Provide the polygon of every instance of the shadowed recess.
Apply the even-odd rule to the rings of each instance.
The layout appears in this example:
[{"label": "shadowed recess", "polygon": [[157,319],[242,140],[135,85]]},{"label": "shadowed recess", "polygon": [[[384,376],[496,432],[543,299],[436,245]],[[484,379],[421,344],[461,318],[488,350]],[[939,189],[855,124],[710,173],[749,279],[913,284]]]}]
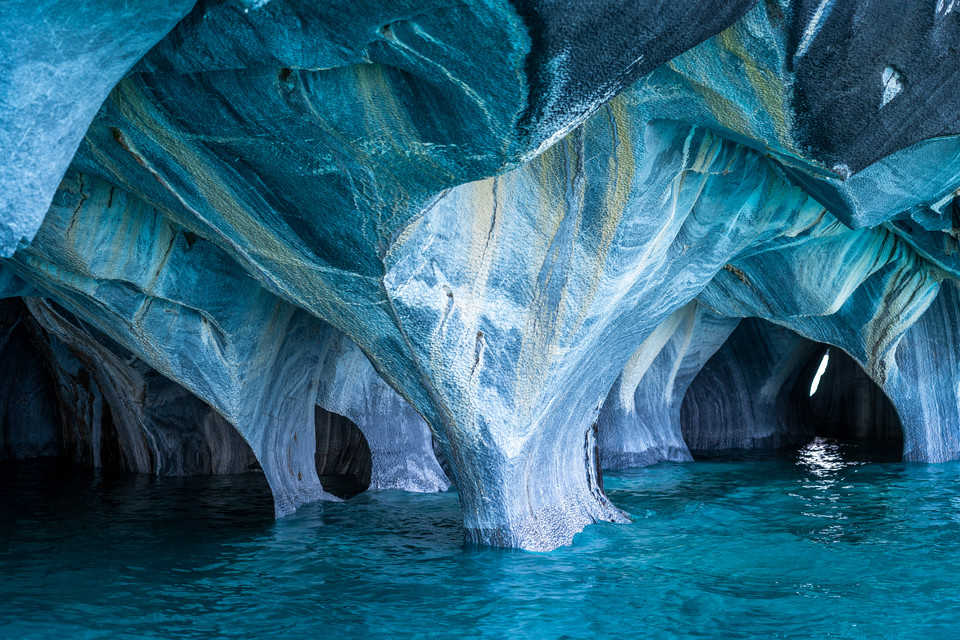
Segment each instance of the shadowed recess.
[{"label": "shadowed recess", "polygon": [[347,499],[366,491],[370,487],[372,468],[372,458],[370,448],[365,437],[357,425],[344,416],[316,407],[316,451],[315,456],[317,473],[325,490],[340,498]]},{"label": "shadowed recess", "polygon": [[[809,397],[807,410],[816,436],[846,440],[869,440],[882,441],[898,461],[901,457],[903,438],[902,426],[896,409],[881,388],[871,380],[857,363],[840,349],[832,348],[827,349],[828,360],[816,390]],[[819,367],[820,362],[815,357],[807,365],[813,364]],[[802,402],[802,394],[795,394],[797,398]]]},{"label": "shadowed recess", "polygon": [[59,418],[55,401],[53,382],[32,339],[32,329],[29,313],[19,298],[0,300],[0,461],[63,456],[63,440],[59,425]]},{"label": "shadowed recess", "polygon": [[709,360],[694,380],[684,398],[681,413],[683,436],[690,450],[698,453],[729,449],[772,449],[802,445],[817,437],[871,444],[872,454],[886,460],[901,460],[904,434],[896,410],[881,388],[866,374],[860,365],[842,350],[809,340],[787,329],[763,320],[751,318],[743,321],[720,350]]}]

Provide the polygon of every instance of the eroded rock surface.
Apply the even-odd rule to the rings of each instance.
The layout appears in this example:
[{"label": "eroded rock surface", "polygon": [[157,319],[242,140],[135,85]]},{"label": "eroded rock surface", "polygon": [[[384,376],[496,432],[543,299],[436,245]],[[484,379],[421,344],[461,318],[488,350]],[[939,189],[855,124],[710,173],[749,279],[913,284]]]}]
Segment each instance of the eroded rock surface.
[{"label": "eroded rock surface", "polygon": [[0,256],[7,257],[33,239],[58,185],[97,110],[113,87],[144,53],[165,36],[193,6],[195,0],[170,0],[159,4],[142,0],[55,0],[48,2],[13,0],[4,3],[0,26],[0,157],[5,158],[0,164]]},{"label": "eroded rock surface", "polygon": [[[545,551],[567,543],[590,522],[626,520],[603,492],[601,468],[689,459],[689,448],[786,444],[816,431],[782,409],[826,348],[843,350],[890,399],[900,415],[906,459],[937,461],[960,457],[955,342],[960,131],[955,130],[960,87],[954,53],[960,15],[942,3],[869,1],[660,2],[360,2],[344,7],[298,0],[212,1],[173,8],[138,27],[107,7],[84,23],[80,3],[58,17],[64,27],[44,35],[37,17],[57,5],[42,2],[0,17],[3,30],[29,25],[29,42],[82,42],[114,19],[133,32],[116,52],[104,39],[89,60],[108,58],[82,97],[47,92],[76,107],[41,154],[17,141],[0,168],[15,184],[0,196],[0,295],[46,297],[29,305],[38,323],[67,345],[57,388],[77,387],[79,358],[97,373],[96,392],[74,393],[77,426],[104,407],[130,407],[115,440],[126,469],[188,468],[205,441],[222,440],[223,470],[243,463],[227,433],[243,436],[270,482],[279,516],[315,499],[333,499],[319,476],[345,468],[375,489],[442,490],[456,483],[469,541]],[[43,121],[50,110],[22,90],[0,103],[2,141]],[[179,420],[227,429],[188,443],[148,409],[184,405]],[[41,54],[0,50],[6,82]],[[117,82],[91,121],[99,84]],[[166,433],[154,443],[135,434]],[[43,80],[62,83],[54,68]],[[42,54],[70,57],[70,48]]]}]

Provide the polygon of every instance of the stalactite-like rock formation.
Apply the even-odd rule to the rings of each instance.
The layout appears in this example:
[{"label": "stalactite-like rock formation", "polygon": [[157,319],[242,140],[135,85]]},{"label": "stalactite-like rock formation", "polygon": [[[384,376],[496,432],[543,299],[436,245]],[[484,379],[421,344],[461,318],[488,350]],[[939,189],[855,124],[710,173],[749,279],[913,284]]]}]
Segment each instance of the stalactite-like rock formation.
[{"label": "stalactite-like rock formation", "polygon": [[[469,540],[544,551],[566,543],[591,521],[626,519],[603,493],[601,469],[689,459],[689,448],[781,445],[818,432],[817,419],[840,414],[823,402],[789,413],[824,348],[852,358],[830,376],[880,416],[884,393],[900,415],[906,460],[940,461],[960,457],[960,402],[955,381],[960,167],[960,68],[954,57],[960,14],[933,2],[875,0],[655,3],[505,1],[450,3],[362,1],[343,6],[296,0],[204,0],[161,8],[38,1],[0,14],[0,298],[30,298],[1,319],[0,348],[32,372],[19,380],[4,362],[4,445],[34,456],[55,446],[82,462],[155,473],[230,472],[260,463],[281,516],[309,501],[334,498],[322,478],[346,474],[372,489],[458,490]],[[51,389],[63,426],[59,439],[39,427]]]},{"label": "stalactite-like rock formation", "polygon": [[610,469],[643,466],[662,460],[687,461],[691,459],[688,449],[689,437],[681,431],[681,406],[689,395],[688,388],[714,353],[725,344],[738,325],[739,319],[714,315],[695,301],[672,314],[658,327],[633,355],[608,395],[600,412],[598,421],[600,454],[603,467]]}]

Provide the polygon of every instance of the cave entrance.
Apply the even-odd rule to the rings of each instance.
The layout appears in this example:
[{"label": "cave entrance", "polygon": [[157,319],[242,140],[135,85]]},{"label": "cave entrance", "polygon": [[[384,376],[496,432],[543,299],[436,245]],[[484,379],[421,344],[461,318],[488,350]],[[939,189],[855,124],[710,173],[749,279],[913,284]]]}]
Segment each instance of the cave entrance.
[{"label": "cave entrance", "polygon": [[[273,513],[272,493],[249,445],[228,421],[184,388],[156,373],[137,366],[127,355],[117,358],[125,367],[116,378],[103,364],[102,355],[116,348],[93,334],[65,309],[50,301],[9,298],[0,301],[0,512],[29,514],[40,504],[44,515],[58,513],[107,514],[149,507],[150,513],[195,513],[198,519],[209,519],[212,514],[247,513],[256,520]],[[144,386],[124,387],[116,380],[139,379]],[[46,325],[34,312],[46,312]],[[144,392],[136,396],[127,394],[131,389]]]},{"label": "cave entrance", "polygon": [[370,487],[372,471],[372,456],[367,440],[357,425],[342,415],[317,407],[315,415],[316,435],[316,446],[315,459],[317,471],[321,484],[326,491],[342,499],[348,499],[361,493]]},{"label": "cave entrance", "polygon": [[64,462],[64,446],[57,406],[53,380],[35,343],[34,328],[28,311],[21,298],[0,299],[0,462],[43,458]]},{"label": "cave entrance", "polygon": [[821,346],[822,355],[815,356],[806,366],[811,383],[805,400],[802,396],[802,387],[794,394],[804,416],[816,437],[857,443],[871,459],[902,460],[903,434],[901,422],[894,406],[879,386],[867,375],[856,361],[840,349]]},{"label": "cave entrance", "polygon": [[903,445],[902,427],[897,412],[880,387],[867,375],[856,361],[840,349],[809,340],[785,328],[760,319],[744,319],[724,345],[705,365],[686,392],[681,409],[681,427],[685,441],[695,456],[711,451],[773,449],[802,446],[818,438],[857,444],[858,457],[876,461],[901,460]]}]

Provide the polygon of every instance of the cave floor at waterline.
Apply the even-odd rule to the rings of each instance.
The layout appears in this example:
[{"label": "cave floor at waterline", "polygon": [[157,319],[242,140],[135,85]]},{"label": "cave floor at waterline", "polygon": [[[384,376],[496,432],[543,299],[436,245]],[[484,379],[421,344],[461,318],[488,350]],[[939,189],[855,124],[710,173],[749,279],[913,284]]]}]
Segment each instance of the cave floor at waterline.
[{"label": "cave floor at waterline", "polygon": [[667,463],[605,475],[609,497],[632,516],[632,524],[590,526],[569,547],[545,554],[464,547],[456,492],[426,495],[397,492],[364,493],[346,502],[307,506],[292,516],[274,522],[269,492],[258,475],[158,479],[63,471],[45,462],[0,466],[0,638],[364,638],[379,637],[550,638],[627,637],[682,638],[955,638],[960,609],[955,578],[960,559],[960,463],[932,465],[891,462],[887,451],[818,439],[799,449],[760,453],[715,453],[688,464]]}]

